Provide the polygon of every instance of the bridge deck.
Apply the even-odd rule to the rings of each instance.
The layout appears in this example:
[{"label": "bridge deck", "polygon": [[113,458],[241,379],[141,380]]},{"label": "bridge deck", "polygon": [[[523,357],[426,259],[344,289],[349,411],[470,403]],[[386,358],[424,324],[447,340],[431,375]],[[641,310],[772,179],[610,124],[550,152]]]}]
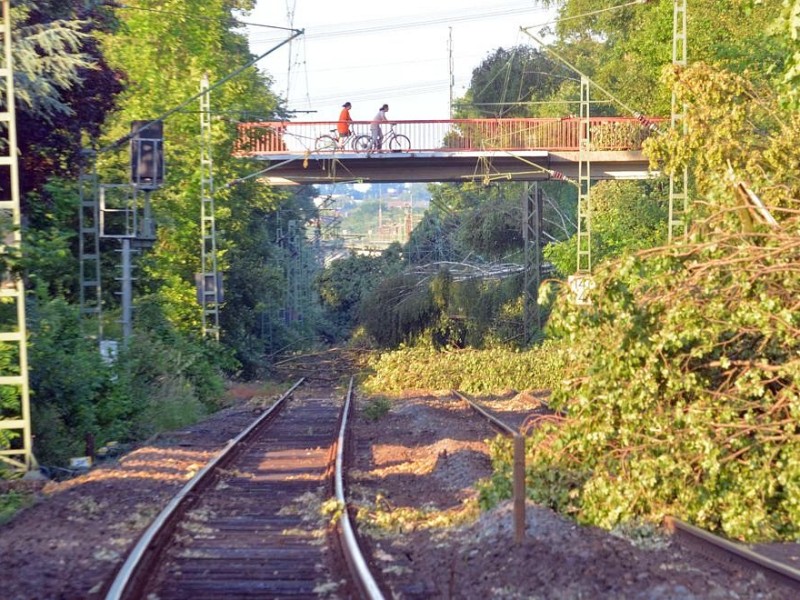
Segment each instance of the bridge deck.
[{"label": "bridge deck", "polygon": [[[240,124],[236,155],[267,161],[264,176],[274,183],[329,183],[338,181],[404,182],[577,179],[582,121],[577,118],[561,119],[484,119],[437,121],[391,121],[391,128],[410,139],[410,148],[399,150],[361,151],[353,149],[352,139],[369,132],[369,122],[355,122],[350,126],[355,133],[342,148],[324,149],[318,140],[336,128],[337,122],[269,122]],[[590,178],[596,179],[649,177],[648,162],[641,150],[643,142],[663,119],[600,117],[589,119],[589,147],[586,153],[590,162]],[[389,126],[383,125],[385,136]]]}]

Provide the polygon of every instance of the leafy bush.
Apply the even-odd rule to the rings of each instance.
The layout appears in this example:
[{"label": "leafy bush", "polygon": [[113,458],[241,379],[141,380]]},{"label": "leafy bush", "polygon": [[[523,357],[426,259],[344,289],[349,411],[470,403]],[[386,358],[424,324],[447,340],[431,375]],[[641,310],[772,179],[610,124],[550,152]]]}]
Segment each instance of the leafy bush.
[{"label": "leafy bush", "polygon": [[[111,440],[129,441],[142,439],[157,432],[182,426],[217,408],[217,401],[223,391],[221,368],[227,355],[218,347],[214,350],[191,340],[173,329],[154,306],[144,303],[138,315],[137,330],[128,347],[121,350],[113,367],[101,360],[96,341],[81,335],[78,309],[62,300],[49,300],[32,304],[29,311],[31,340],[30,349],[31,418],[34,436],[34,453],[40,463],[50,466],[65,466],[71,457],[84,455],[88,436],[99,446]],[[0,361],[8,354],[0,352]]]},{"label": "leafy bush", "polygon": [[770,236],[757,244],[735,236],[681,250],[680,256],[664,252],[627,260],[616,269],[597,274],[599,289],[593,308],[579,307],[563,299],[551,320],[552,333],[569,342],[586,376],[555,388],[551,405],[568,412],[569,418],[562,427],[544,426],[535,433],[529,447],[528,476],[534,498],[576,515],[580,520],[608,527],[641,515],[656,520],[673,513],[710,529],[720,529],[731,536],[754,540],[799,535],[800,509],[800,361],[800,316],[794,307],[800,289],[798,227],[791,234]]},{"label": "leafy bush", "polygon": [[[663,244],[666,240],[667,207],[665,200],[667,193],[664,189],[667,180],[652,181],[607,181],[599,182],[591,188],[592,224],[591,250],[593,263],[598,264],[605,260],[616,258],[626,253]],[[544,256],[564,275],[573,274],[576,268],[576,249],[577,239],[575,235],[563,241],[549,244],[544,249]]]},{"label": "leafy bush", "polygon": [[371,373],[363,383],[364,389],[374,392],[399,392],[409,389],[431,389],[438,390],[455,389],[474,394],[500,392],[512,388],[520,390],[550,388],[563,377],[566,355],[560,346],[553,342],[547,342],[527,352],[505,349],[442,351],[429,346],[402,347],[398,350],[377,355],[370,363]]},{"label": "leafy bush", "polygon": [[368,400],[361,412],[368,421],[377,421],[388,413],[391,407],[391,402],[386,396],[378,396]]},{"label": "leafy bush", "polygon": [[154,433],[183,426],[218,408],[218,401],[223,392],[222,366],[230,364],[231,358],[220,345],[205,345],[175,330],[164,317],[156,303],[143,301],[138,311],[135,333],[128,346],[120,351],[115,367],[115,385],[113,393],[105,404],[104,423],[113,428],[120,439],[141,439]]},{"label": "leafy bush", "polygon": [[[800,319],[797,300],[800,295],[800,232],[799,201],[800,119],[795,112],[782,111],[777,96],[732,73],[700,64],[671,72],[680,100],[688,103],[686,136],[678,127],[648,141],[651,158],[661,161],[669,173],[690,165],[694,184],[691,216],[696,224],[689,239],[672,247],[643,251],[597,270],[591,305],[574,305],[564,289],[550,320],[548,332],[570,349],[572,378],[554,388],[550,404],[568,415],[560,424],[544,423],[532,435],[527,444],[527,483],[530,496],[584,522],[610,528],[622,522],[657,521],[669,513],[743,540],[797,539],[800,534]],[[507,449],[501,443],[494,446],[500,469],[481,497],[488,504],[507,493]]]},{"label": "leafy bush", "polygon": [[102,437],[102,428],[99,422],[100,406],[109,387],[109,370],[102,362],[95,341],[86,338],[81,334],[78,309],[62,300],[39,301],[29,306],[30,336],[29,352],[31,399],[31,418],[34,436],[34,453],[42,464],[65,465],[70,457],[85,455],[86,435]]},{"label": "leafy bush", "polygon": [[15,514],[21,509],[33,504],[34,500],[32,494],[12,491],[0,494],[0,526],[12,519]]}]

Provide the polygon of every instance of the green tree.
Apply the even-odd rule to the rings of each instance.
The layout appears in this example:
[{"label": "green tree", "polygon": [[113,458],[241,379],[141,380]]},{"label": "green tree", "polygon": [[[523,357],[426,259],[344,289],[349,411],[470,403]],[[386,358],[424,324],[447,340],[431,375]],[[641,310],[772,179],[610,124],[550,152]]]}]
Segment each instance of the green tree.
[{"label": "green tree", "polygon": [[800,188],[794,166],[800,159],[800,124],[797,113],[783,106],[779,94],[738,74],[699,63],[675,73],[676,94],[687,103],[688,135],[672,132],[650,141],[652,154],[667,171],[688,165],[704,202],[693,214],[695,224],[689,240],[676,246],[648,250],[601,266],[595,274],[596,288],[589,305],[575,305],[564,289],[549,325],[549,333],[568,346],[571,360],[567,378],[555,388],[550,405],[564,412],[564,422],[538,428],[529,444],[528,482],[532,497],[588,522],[607,527],[638,518],[657,521],[668,513],[746,541],[797,538],[800,435],[795,417],[800,373],[796,361],[799,320],[795,308],[800,282],[797,274]]},{"label": "green tree", "polygon": [[280,271],[275,263],[275,231],[265,219],[290,196],[247,178],[260,168],[254,163],[231,157],[237,135],[235,114],[273,116],[278,109],[278,100],[269,90],[269,80],[253,67],[241,69],[252,60],[244,33],[232,26],[234,11],[252,8],[253,2],[224,0],[145,2],[118,11],[125,30],[104,40],[104,48],[111,64],[123,71],[130,86],[120,100],[121,109],[106,134],[109,146],[119,151],[100,157],[105,177],[125,180],[126,157],[116,140],[125,140],[131,120],[150,119],[173,111],[165,121],[166,185],[152,196],[158,231],[156,246],[142,259],[143,289],[157,297],[171,323],[188,334],[200,332],[200,308],[195,299],[194,274],[200,270],[200,123],[197,111],[200,102],[185,104],[198,93],[201,77],[207,73],[212,87],[210,98],[212,112],[214,180],[220,268],[228,282],[238,286],[227,295],[221,317],[230,328],[223,331],[223,340],[240,351],[240,358],[249,360],[265,346],[257,341],[262,335],[262,316],[270,295],[279,296]]},{"label": "green tree", "polygon": [[[591,188],[591,208],[592,262],[596,265],[606,260],[617,258],[624,254],[666,243],[667,193],[665,180],[634,182],[616,181],[599,182]],[[575,272],[577,266],[576,255],[576,237],[572,234],[569,238],[547,245],[544,250],[544,257],[556,266],[561,275],[569,275]]]},{"label": "green tree", "polygon": [[548,98],[555,93],[566,79],[575,78],[568,68],[550,56],[546,51],[535,49],[529,46],[520,45],[507,49],[499,48],[484,59],[480,65],[473,70],[471,81],[464,99],[459,101],[457,114],[459,118],[476,117],[526,117],[540,114],[538,103]]},{"label": "green tree", "polygon": [[[115,97],[121,90],[119,74],[111,69],[105,61],[99,47],[97,36],[115,31],[116,23],[111,8],[115,3],[107,0],[76,3],[42,0],[21,0],[12,8],[13,49],[17,127],[20,147],[20,190],[24,200],[29,191],[41,190],[46,181],[55,174],[61,177],[76,177],[80,166],[87,164],[81,152],[84,141],[96,138],[107,115],[114,107]],[[36,200],[48,202],[45,195]]]},{"label": "green tree", "polygon": [[407,274],[400,273],[381,280],[376,287],[363,301],[360,307],[360,319],[369,335],[382,347],[394,347],[402,343],[414,341],[415,337],[435,323],[441,313],[441,306],[437,306],[431,287],[420,281],[419,277]]},{"label": "green tree", "polygon": [[329,337],[334,340],[343,339],[352,331],[369,310],[362,306],[371,292],[380,286],[382,282],[397,274],[402,269],[402,262],[396,248],[389,248],[379,257],[360,256],[355,254],[343,259],[336,260],[319,275],[316,284],[323,308],[331,327]]},{"label": "green tree", "polygon": [[[612,99],[600,92],[595,99],[614,100],[613,110],[620,114],[628,114],[624,106],[649,115],[665,115],[670,113],[670,90],[658,85],[661,68],[672,61],[673,1],[667,0],[630,5],[615,10],[599,0],[567,0],[561,8],[556,32],[559,40],[556,47],[572,64],[614,95]],[[786,54],[784,42],[766,33],[761,24],[770,21],[779,12],[781,0],[732,3],[721,0],[699,0],[688,4],[687,48],[690,61],[706,61],[737,72],[750,68],[752,77],[768,80],[776,78]]]}]

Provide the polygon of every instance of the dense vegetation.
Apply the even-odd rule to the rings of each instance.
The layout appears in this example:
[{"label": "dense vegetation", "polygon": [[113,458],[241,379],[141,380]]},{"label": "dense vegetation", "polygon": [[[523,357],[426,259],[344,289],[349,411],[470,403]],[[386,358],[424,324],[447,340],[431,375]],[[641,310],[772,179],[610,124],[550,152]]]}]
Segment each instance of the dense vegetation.
[{"label": "dense vegetation", "polygon": [[[303,320],[282,318],[287,304],[285,256],[297,250],[278,238],[289,222],[305,223],[313,212],[309,189],[290,195],[244,179],[256,169],[231,155],[238,114],[270,119],[282,112],[279,99],[269,90],[270,81],[247,64],[254,61],[236,17],[254,6],[252,0],[142,1],[122,5],[112,0],[68,3],[45,0],[21,0],[12,9],[21,191],[25,226],[21,261],[6,255],[3,263],[23,273],[29,298],[31,408],[36,458],[47,467],[60,467],[92,445],[137,440],[164,429],[177,427],[219,407],[224,378],[262,374],[266,357],[284,347],[299,346],[319,324],[306,284]],[[123,342],[113,363],[102,361],[98,349],[99,322],[79,316],[80,287],[78,253],[79,174],[96,172],[99,185],[119,186],[130,182],[128,140],[132,122],[164,116],[166,181],[151,197],[157,238],[153,247],[135,257],[135,309],[133,337]],[[211,101],[220,270],[224,272],[226,293],[220,344],[201,338],[201,309],[195,297],[194,274],[200,271],[199,196],[200,192],[199,99],[192,102],[206,73],[212,86]],[[121,342],[119,299],[119,241],[102,239],[103,338]],[[3,403],[3,418],[18,415],[18,402]]]},{"label": "dense vegetation", "polygon": [[[675,173],[688,164],[694,181],[694,229],[690,240],[675,247],[643,251],[606,265],[595,274],[597,289],[590,307],[574,305],[563,291],[548,330],[570,350],[569,379],[554,388],[553,407],[567,413],[561,424],[545,423],[528,441],[528,479],[532,497],[587,522],[609,527],[630,519],[657,519],[671,513],[737,538],[756,540],[797,537],[800,442],[797,366],[798,297],[797,211],[800,192],[796,93],[783,85],[792,75],[765,81],[700,62],[681,72],[667,71],[667,80],[687,105],[688,136],[674,130],[649,142],[652,161]],[[487,503],[507,493],[507,477],[501,476],[483,491]],[[498,442],[495,460],[507,476],[510,457],[507,445]],[[767,206],[774,223],[742,196],[747,188]],[[797,42],[798,4],[785,22]]]},{"label": "dense vegetation", "polygon": [[[528,440],[528,481],[531,497],[587,522],[607,526],[634,519],[656,520],[669,512],[747,540],[798,537],[800,454],[798,367],[798,210],[800,159],[800,3],[796,0],[745,1],[697,0],[689,4],[689,68],[671,67],[672,1],[628,4],[613,10],[598,0],[564,0],[552,52],[528,46],[497,49],[476,67],[469,90],[457,106],[458,116],[543,116],[576,113],[578,71],[591,77],[597,113],[669,115],[673,90],[686,110],[687,135],[679,127],[654,134],[646,147],[654,166],[669,174],[689,168],[693,226],[689,238],[666,248],[667,180],[597,183],[591,190],[595,290],[590,305],[575,305],[561,279],[575,272],[576,189],[568,182],[543,183],[545,255],[556,274],[540,291],[546,325],[531,349],[522,335],[522,276],[511,268],[494,277],[471,276],[469,271],[522,262],[521,185],[504,183],[431,186],[431,206],[405,246],[394,245],[379,257],[352,256],[334,263],[314,280],[295,275],[313,271],[314,260],[295,231],[316,216],[309,188],[290,193],[256,183],[254,166],[231,157],[238,116],[270,119],[284,112],[266,77],[247,65],[254,59],[233,17],[253,7],[253,0],[88,1],[21,0],[13,7],[24,220],[23,256],[4,256],[4,266],[23,272],[29,293],[30,369],[36,456],[47,465],[62,465],[92,438],[96,444],[140,439],[218,408],[224,377],[262,375],[271,358],[321,339],[340,342],[351,337],[379,346],[365,388],[384,393],[411,387],[452,388],[478,393],[547,386],[563,418],[543,424]],[[151,195],[158,234],[153,247],[137,259],[135,333],[110,363],[97,353],[96,325],[78,314],[78,174],[96,169],[101,184],[127,183],[129,122],[165,115],[167,182]],[[226,291],[219,344],[202,338],[193,281],[200,268],[199,203],[200,190],[199,121],[192,99],[204,73],[215,86],[211,97],[220,264]],[[508,495],[509,447],[499,440],[494,445],[497,474],[481,491],[486,505]],[[104,286],[105,334],[119,339],[116,288]],[[103,281],[115,281],[115,241],[104,241]],[[13,416],[13,404],[1,398],[2,417]]]},{"label": "dense vegetation", "polygon": [[[550,285],[557,297],[545,332],[550,341],[544,347],[502,358],[452,352],[435,356],[455,380],[477,392],[491,388],[471,379],[471,363],[478,363],[482,378],[502,390],[517,364],[538,359],[553,367],[552,406],[564,416],[543,422],[527,441],[529,496],[587,523],[609,527],[632,520],[656,521],[670,513],[745,540],[797,539],[800,446],[798,370],[798,199],[800,195],[798,136],[798,41],[800,3],[742,3],[719,19],[719,2],[697,2],[690,5],[691,67],[677,71],[654,57],[655,48],[669,43],[671,3],[661,2],[612,14],[568,21],[560,29],[560,50],[607,89],[626,89],[626,102],[634,106],[661,106],[666,113],[672,88],[687,108],[688,135],[673,129],[651,138],[647,149],[654,165],[669,173],[690,168],[693,225],[689,240],[664,248],[665,183],[597,184],[592,190],[595,255],[599,259],[591,305],[575,305],[566,286]],[[398,389],[408,385],[446,387],[437,369],[412,368],[399,360],[417,350],[382,355],[367,386]],[[499,438],[494,444],[495,476],[481,489],[484,506],[510,495],[511,447]],[[574,241],[568,236],[546,252],[564,275],[574,270]],[[605,7],[590,1],[565,3],[563,15],[585,14]],[[542,368],[528,368],[519,387],[543,386]],[[758,15],[782,15],[765,31],[750,27]]]}]

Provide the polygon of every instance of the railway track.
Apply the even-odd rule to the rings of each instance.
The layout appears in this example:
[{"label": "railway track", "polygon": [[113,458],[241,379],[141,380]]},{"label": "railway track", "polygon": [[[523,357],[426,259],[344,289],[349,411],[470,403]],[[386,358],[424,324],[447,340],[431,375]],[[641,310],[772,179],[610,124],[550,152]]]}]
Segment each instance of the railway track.
[{"label": "railway track", "polygon": [[731,541],[693,526],[674,517],[667,517],[664,523],[665,529],[693,552],[698,552],[720,562],[733,563],[739,565],[751,573],[759,573],[765,577],[796,592],[800,597],[800,571],[786,564],[770,558],[762,553],[754,551],[746,546]]},{"label": "railway track", "polygon": [[[394,552],[386,540],[363,539],[368,555],[362,556],[357,529],[353,524],[354,506],[345,500],[344,459],[350,452],[364,453],[363,439],[348,450],[348,418],[353,409],[352,379],[344,402],[319,388],[298,398],[302,380],[234,440],[184,488],[139,541],[108,590],[107,598],[193,598],[316,598],[323,597],[381,599],[385,597],[418,598],[463,598],[464,582],[475,570],[469,565],[475,549],[458,559],[458,552],[445,560],[440,549],[434,555],[451,574],[436,575],[430,570],[412,575],[408,573],[399,579],[390,573],[417,570],[434,557],[415,553],[405,541]],[[800,578],[793,569],[735,550],[732,557],[723,542],[708,547],[709,534],[702,533],[698,542],[692,527],[671,521],[681,553],[711,557],[714,562],[732,562],[750,573],[760,572],[788,590],[786,598],[800,589]],[[458,416],[462,436],[466,427],[494,429],[516,438],[528,421],[519,411],[498,418],[492,411],[461,394],[453,394],[471,408]],[[510,556],[543,543],[532,524],[544,516],[537,508],[526,522],[523,502],[516,501],[504,544]],[[339,517],[334,528],[329,517],[320,517],[320,505],[333,496]],[[429,499],[409,485],[410,505],[425,506]],[[374,442],[392,447],[398,441],[386,430]],[[444,453],[439,459],[457,468],[458,455]],[[457,432],[436,431],[436,437],[448,438]],[[423,420],[415,423],[435,429],[436,423]],[[370,570],[370,565],[380,565],[379,579]],[[389,504],[403,501],[399,496],[385,497]],[[387,549],[398,562],[388,563]],[[780,593],[767,598],[784,598]]]},{"label": "railway track", "polygon": [[[664,528],[672,536],[677,539],[688,552],[698,552],[718,562],[735,564],[754,574],[758,573],[778,584],[794,590],[800,595],[800,570],[744,546],[703,530],[674,517],[667,517],[664,521]],[[482,405],[455,390],[454,394],[468,405],[472,411],[484,419],[501,434],[518,439],[519,431],[493,414]],[[515,520],[524,522],[524,504],[521,499],[515,497]],[[517,490],[519,483],[515,481],[515,496],[519,492],[524,493],[524,484]],[[521,467],[515,463],[515,467],[524,469],[524,461]]]},{"label": "railway track", "polygon": [[[338,597],[383,598],[355,541],[346,511],[339,522],[342,542],[335,541],[329,522],[320,517],[320,506],[332,497],[335,486],[339,502],[343,502],[342,464],[347,416],[351,405],[352,381],[345,400],[314,395],[300,399],[295,397],[303,378],[231,442],[184,487],[140,538],[107,590],[106,600],[125,598],[193,599],[246,598],[313,598],[333,589]],[[353,576],[343,575],[340,568],[350,564]]]},{"label": "railway track", "polygon": [[[688,552],[698,552],[719,562],[735,564],[754,574],[758,573],[778,584],[797,591],[800,595],[800,570],[744,546],[703,530],[674,517],[667,517],[664,521],[664,529],[682,544]],[[502,434],[511,437],[518,441],[519,431],[500,419],[478,403],[455,390],[454,394],[467,404],[472,410]],[[524,496],[524,485],[515,481],[515,503],[516,520],[524,522],[524,503],[521,498],[516,498],[516,493],[521,492]],[[524,460],[521,466],[515,463],[515,467],[524,469]],[[521,535],[518,531],[517,538]]]}]

